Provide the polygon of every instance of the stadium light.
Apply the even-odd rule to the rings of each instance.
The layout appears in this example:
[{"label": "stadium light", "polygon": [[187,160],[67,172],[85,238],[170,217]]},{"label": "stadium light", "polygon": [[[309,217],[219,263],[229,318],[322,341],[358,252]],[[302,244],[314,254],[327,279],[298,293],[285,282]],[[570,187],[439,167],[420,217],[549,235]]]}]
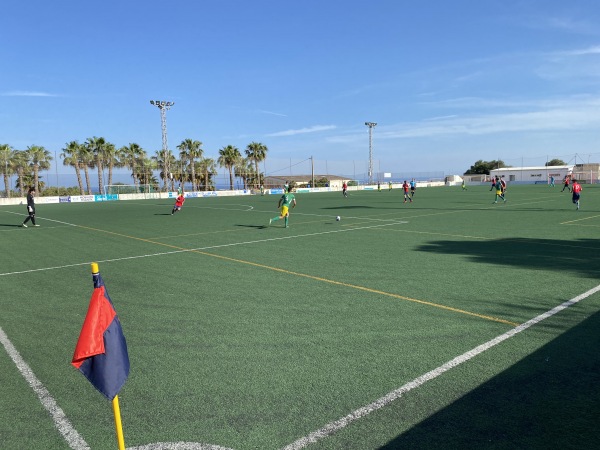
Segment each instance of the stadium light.
[{"label": "stadium light", "polygon": [[165,191],[169,190],[168,189],[168,184],[170,172],[170,166],[168,158],[167,130],[166,119],[166,111],[170,109],[174,104],[174,102],[166,101],[154,100],[150,100],[151,105],[157,106],[159,108],[161,116],[162,144],[162,148],[164,159]]},{"label": "stadium light", "polygon": [[378,124],[374,122],[365,122],[365,125],[369,127],[369,164],[368,173],[369,185],[373,184],[373,161],[372,140],[372,134],[373,128]]}]

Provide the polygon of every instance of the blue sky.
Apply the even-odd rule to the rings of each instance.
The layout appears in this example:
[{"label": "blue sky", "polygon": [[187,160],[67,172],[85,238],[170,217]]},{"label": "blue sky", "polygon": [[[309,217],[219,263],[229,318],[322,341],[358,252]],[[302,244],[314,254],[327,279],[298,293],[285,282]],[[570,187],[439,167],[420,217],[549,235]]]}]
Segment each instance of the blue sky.
[{"label": "blue sky", "polygon": [[68,141],[102,136],[119,147],[136,141],[150,154],[161,149],[160,113],[148,100],[172,100],[176,104],[167,114],[169,146],[172,151],[185,137],[202,141],[205,156],[217,158],[219,148],[232,144],[242,151],[252,140],[268,145],[267,172],[277,169],[277,162],[311,158],[328,161],[332,173],[338,161],[350,161],[365,168],[369,150],[367,121],[378,122],[372,136],[375,171],[464,173],[476,160],[503,159],[508,165],[543,165],[548,158],[600,162],[600,3],[595,0],[444,0],[359,2],[354,0],[227,0],[207,2],[187,0],[75,1],[8,0],[0,6],[4,18],[0,51],[0,141],[18,149],[39,144],[58,154]]}]

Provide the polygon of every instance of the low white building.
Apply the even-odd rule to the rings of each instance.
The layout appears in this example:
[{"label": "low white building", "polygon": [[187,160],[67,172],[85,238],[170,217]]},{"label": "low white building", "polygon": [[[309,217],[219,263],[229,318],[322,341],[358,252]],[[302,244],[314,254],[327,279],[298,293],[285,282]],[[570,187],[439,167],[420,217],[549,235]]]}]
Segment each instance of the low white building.
[{"label": "low white building", "polygon": [[562,166],[552,166],[530,167],[515,167],[496,169],[490,170],[490,176],[493,177],[497,176],[503,178],[507,182],[530,184],[544,184],[549,182],[551,176],[554,178],[554,182],[558,184],[568,175],[572,175],[574,166],[572,165],[566,165]]}]

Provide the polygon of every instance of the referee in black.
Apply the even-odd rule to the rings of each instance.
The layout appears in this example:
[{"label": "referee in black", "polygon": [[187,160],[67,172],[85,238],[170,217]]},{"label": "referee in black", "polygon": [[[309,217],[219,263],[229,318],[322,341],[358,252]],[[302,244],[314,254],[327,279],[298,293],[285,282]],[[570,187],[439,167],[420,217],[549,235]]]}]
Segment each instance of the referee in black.
[{"label": "referee in black", "polygon": [[34,187],[30,187],[28,191],[27,198],[27,206],[28,216],[22,224],[22,227],[27,227],[26,223],[27,223],[30,219],[34,227],[40,226],[35,223],[35,206],[34,197],[36,192]]}]

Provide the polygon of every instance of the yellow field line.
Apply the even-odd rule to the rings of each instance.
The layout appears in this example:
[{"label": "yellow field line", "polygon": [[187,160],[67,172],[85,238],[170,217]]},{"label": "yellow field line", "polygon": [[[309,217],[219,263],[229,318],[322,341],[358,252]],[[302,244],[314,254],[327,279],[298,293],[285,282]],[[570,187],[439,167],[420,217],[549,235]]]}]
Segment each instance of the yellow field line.
[{"label": "yellow field line", "polygon": [[359,290],[417,303],[472,316],[480,318],[513,326],[520,325],[517,323],[494,317],[471,312],[431,302],[416,299],[400,295],[378,290],[351,284],[328,279],[311,275],[286,270],[261,264],[224,256],[196,250],[193,251],[201,254],[235,262],[246,264],[279,272],[302,277],[335,285],[347,287]]},{"label": "yellow field line", "polygon": [[188,249],[170,244],[163,243],[128,235],[81,225],[75,225],[81,228],[136,240],[162,246],[168,247],[174,249],[187,251],[224,260],[248,265],[278,272],[302,277],[334,285],[342,286],[367,292],[412,302],[475,317],[516,327],[520,324],[503,319],[491,316],[476,313],[435,303],[369,288],[306,274],[291,271],[258,263],[238,259],[206,252],[200,250]]}]

